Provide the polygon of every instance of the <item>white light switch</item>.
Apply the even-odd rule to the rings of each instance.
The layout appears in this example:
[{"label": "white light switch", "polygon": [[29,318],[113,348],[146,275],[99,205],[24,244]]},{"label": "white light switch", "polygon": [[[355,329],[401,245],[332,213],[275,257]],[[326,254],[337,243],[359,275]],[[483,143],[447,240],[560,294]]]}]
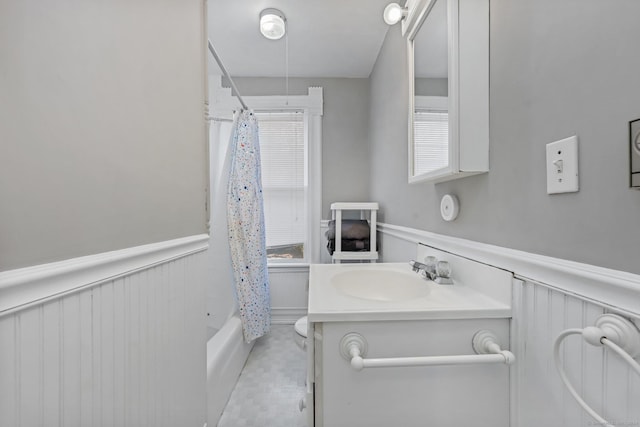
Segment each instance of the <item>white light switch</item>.
[{"label": "white light switch", "polygon": [[579,190],[578,173],[578,139],[576,135],[568,138],[547,144],[546,149],[547,194],[551,194],[571,192],[576,192]]}]

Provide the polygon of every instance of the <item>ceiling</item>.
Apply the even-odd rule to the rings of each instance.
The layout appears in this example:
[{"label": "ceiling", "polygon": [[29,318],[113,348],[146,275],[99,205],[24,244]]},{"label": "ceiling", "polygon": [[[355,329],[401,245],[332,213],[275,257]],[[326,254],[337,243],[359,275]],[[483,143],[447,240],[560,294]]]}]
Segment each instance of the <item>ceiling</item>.
[{"label": "ceiling", "polygon": [[[369,77],[388,29],[382,18],[383,7],[394,0],[208,0],[208,26],[209,38],[230,74],[239,77],[284,77],[286,68],[286,37],[276,41],[265,39],[259,32],[258,24],[260,12],[266,8],[276,8],[282,11],[287,19],[288,47],[288,68],[290,77]],[[220,69],[209,54],[209,74],[221,74]]]}]

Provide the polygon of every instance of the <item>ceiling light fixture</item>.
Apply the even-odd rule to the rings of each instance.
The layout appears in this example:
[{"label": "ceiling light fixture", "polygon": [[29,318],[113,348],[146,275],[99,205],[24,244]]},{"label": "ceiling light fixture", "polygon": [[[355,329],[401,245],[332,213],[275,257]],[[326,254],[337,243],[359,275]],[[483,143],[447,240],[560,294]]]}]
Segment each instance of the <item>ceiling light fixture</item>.
[{"label": "ceiling light fixture", "polygon": [[397,3],[391,3],[385,7],[383,14],[383,18],[386,24],[393,25],[405,18],[407,14],[408,9],[406,7],[402,7]]},{"label": "ceiling light fixture", "polygon": [[260,31],[263,36],[271,40],[277,40],[283,37],[286,31],[286,19],[284,15],[280,10],[272,8],[264,9],[260,14]]}]

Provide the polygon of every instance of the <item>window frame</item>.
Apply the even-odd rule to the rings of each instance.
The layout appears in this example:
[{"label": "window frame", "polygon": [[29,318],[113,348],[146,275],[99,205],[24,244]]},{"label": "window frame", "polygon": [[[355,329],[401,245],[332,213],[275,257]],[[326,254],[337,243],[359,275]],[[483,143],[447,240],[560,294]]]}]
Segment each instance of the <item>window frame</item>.
[{"label": "window frame", "polygon": [[[243,96],[244,102],[255,112],[284,111],[302,111],[304,115],[304,127],[308,183],[306,203],[307,215],[306,237],[304,259],[268,259],[268,267],[298,267],[320,262],[321,244],[321,217],[322,179],[322,134],[323,92],[322,87],[308,87],[308,95],[299,95],[281,96],[277,95],[255,96]],[[231,88],[213,87],[212,107],[210,112],[215,116],[220,117],[229,116],[231,112],[240,108],[238,100],[232,95]]]},{"label": "window frame", "polygon": [[[285,110],[279,108],[275,109],[254,109],[253,111],[257,116],[259,124],[264,123],[265,119],[260,117],[261,114],[296,113],[301,114],[300,119],[302,125],[303,163],[304,172],[303,177],[304,198],[303,201],[306,226],[303,231],[304,235],[303,240],[303,257],[290,259],[284,258],[280,259],[276,258],[268,258],[268,263],[270,264],[303,263],[308,263],[308,249],[310,238],[309,221],[310,223],[309,201],[311,188],[310,187],[309,173],[310,169],[309,146],[310,140],[307,129],[308,114],[304,110],[296,109],[297,110],[289,109]],[[263,185],[263,195],[269,190],[264,185],[264,163],[262,163]],[[262,140],[261,143],[261,151],[262,161],[264,161],[264,152],[262,149]]]}]

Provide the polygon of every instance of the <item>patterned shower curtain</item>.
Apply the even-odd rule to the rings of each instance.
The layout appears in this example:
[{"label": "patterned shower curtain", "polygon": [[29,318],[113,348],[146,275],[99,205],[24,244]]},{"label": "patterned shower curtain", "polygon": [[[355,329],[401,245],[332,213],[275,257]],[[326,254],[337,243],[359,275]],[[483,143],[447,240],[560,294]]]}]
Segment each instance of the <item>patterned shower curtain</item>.
[{"label": "patterned shower curtain", "polygon": [[269,332],[271,319],[270,306],[270,295],[267,266],[263,201],[261,175],[259,138],[257,119],[252,112],[243,110],[236,115],[231,137],[232,161],[228,188],[227,209],[229,241],[237,297],[245,341],[249,342]]}]

